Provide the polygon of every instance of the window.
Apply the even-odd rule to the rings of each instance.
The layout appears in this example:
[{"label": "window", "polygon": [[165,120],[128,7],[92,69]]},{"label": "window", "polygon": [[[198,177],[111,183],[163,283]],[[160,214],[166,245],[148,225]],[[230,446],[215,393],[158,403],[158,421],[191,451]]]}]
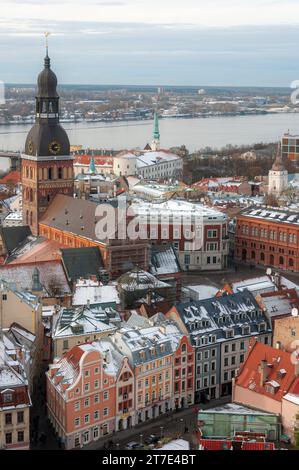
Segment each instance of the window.
[{"label": "window", "polygon": [[24,421],[24,413],[25,412],[21,411],[17,413],[17,423],[23,423]]},{"label": "window", "polygon": [[2,300],[5,301],[7,300],[7,294],[3,294],[2,296]]},{"label": "window", "polygon": [[109,412],[109,409],[108,408],[104,408],[103,413],[104,416],[108,416]]},{"label": "window", "polygon": [[85,377],[89,377],[90,376],[90,372],[91,371],[87,370],[85,372]]},{"label": "window", "polygon": [[98,394],[94,396],[94,402],[95,404],[99,403],[99,395]]},{"label": "window", "polygon": [[208,230],[208,238],[217,238],[218,232],[218,230]]},{"label": "window", "polygon": [[24,431],[18,431],[17,437],[17,441],[19,442],[23,442],[24,440]]},{"label": "window", "polygon": [[6,433],[5,436],[5,443],[7,444],[11,444],[12,442],[12,433]]},{"label": "window", "polygon": [[97,439],[99,436],[99,430],[97,427],[95,429],[94,427],[93,434],[94,439]]},{"label": "window", "polygon": [[80,409],[80,402],[78,401],[79,402],[75,402],[74,407],[75,411],[81,410]]},{"label": "window", "polygon": [[5,403],[12,402],[13,398],[12,393],[10,392],[6,393],[8,392],[6,392],[3,397],[3,400]]},{"label": "window", "polygon": [[68,347],[68,340],[64,340],[63,343],[63,349],[68,349],[69,345]]},{"label": "window", "polygon": [[90,384],[89,383],[85,383],[84,388],[84,389],[86,392],[89,391],[90,387]]},{"label": "window", "polygon": [[81,426],[80,425],[80,419],[78,416],[76,419],[75,417],[74,423],[75,427]]},{"label": "window", "polygon": [[86,398],[84,402],[84,406],[87,407],[91,406],[90,405],[90,399],[88,398]]},{"label": "window", "polygon": [[103,395],[103,399],[106,400],[108,400],[109,396],[109,392],[107,391],[105,391]]},{"label": "window", "polygon": [[94,385],[95,388],[99,388],[99,380],[95,380]]},{"label": "window", "polygon": [[85,423],[89,423],[90,419],[90,415],[88,414],[87,413],[84,417],[84,421]]},{"label": "window", "polygon": [[226,358],[228,357],[224,358],[224,366],[228,366],[228,358]]},{"label": "window", "polygon": [[10,413],[6,413],[5,416],[5,424],[8,425],[12,424],[12,414]]},{"label": "window", "polygon": [[98,420],[99,418],[99,412],[97,409],[94,413],[94,420]]}]

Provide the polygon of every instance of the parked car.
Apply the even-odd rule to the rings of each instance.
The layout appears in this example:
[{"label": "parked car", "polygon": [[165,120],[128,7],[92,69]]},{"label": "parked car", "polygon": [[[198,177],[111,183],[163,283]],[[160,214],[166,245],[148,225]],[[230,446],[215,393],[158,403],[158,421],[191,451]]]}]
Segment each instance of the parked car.
[{"label": "parked car", "polygon": [[132,441],[130,442],[126,445],[126,449],[130,450],[134,449],[143,448],[143,444],[139,443],[136,442],[136,441]]},{"label": "parked car", "polygon": [[145,444],[149,445],[154,444],[155,444],[159,441],[159,437],[154,434],[152,434],[145,439]]}]

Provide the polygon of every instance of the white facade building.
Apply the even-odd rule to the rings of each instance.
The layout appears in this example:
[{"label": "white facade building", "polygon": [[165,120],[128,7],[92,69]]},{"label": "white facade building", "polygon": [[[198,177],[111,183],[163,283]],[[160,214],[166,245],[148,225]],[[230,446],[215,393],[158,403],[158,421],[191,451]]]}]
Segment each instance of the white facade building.
[{"label": "white facade building", "polygon": [[205,270],[219,270],[227,267],[227,258],[229,246],[227,221],[228,223],[227,215],[212,208],[207,207],[201,204],[195,204],[181,200],[174,200],[172,199],[162,203],[154,202],[145,202],[138,200],[134,200],[131,207],[134,214],[138,217],[138,221],[141,227],[147,226],[147,237],[152,243],[163,244],[172,243],[176,250],[181,269],[188,271]]},{"label": "white facade building", "polygon": [[115,156],[113,162],[113,170],[115,175],[120,176],[139,176],[145,179],[159,179],[178,178],[181,176],[183,169],[183,159],[177,155],[166,150],[160,150],[158,151],[148,151],[140,152],[136,151],[121,153]]}]

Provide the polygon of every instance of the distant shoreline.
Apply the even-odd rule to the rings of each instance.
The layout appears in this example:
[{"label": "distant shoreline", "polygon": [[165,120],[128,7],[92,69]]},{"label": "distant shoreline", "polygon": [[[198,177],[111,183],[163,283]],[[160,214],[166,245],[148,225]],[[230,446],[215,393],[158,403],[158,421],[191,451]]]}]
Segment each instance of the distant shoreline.
[{"label": "distant shoreline", "polygon": [[[170,119],[192,119],[226,117],[258,116],[269,115],[273,115],[298,114],[298,110],[289,111],[285,112],[281,111],[281,112],[265,110],[260,110],[258,111],[246,111],[222,113],[221,112],[213,113],[202,113],[170,115],[164,116],[163,115],[159,116],[159,119],[167,120]],[[139,118],[135,118],[127,119],[118,118],[120,119],[101,119],[101,118],[90,120],[92,119],[68,119],[60,118],[60,123],[81,124],[79,123],[90,124],[99,123],[99,122],[108,124],[122,122],[126,123],[133,122],[150,122],[153,118]],[[30,125],[34,124],[35,120],[34,118],[32,121],[16,121],[0,122],[0,126]]]}]

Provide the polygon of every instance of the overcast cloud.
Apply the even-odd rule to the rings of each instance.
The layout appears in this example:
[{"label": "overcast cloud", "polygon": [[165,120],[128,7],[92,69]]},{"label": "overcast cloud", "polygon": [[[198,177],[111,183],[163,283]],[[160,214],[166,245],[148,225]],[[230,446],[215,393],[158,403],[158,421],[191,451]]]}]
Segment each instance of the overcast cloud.
[{"label": "overcast cloud", "polygon": [[33,83],[41,66],[44,53],[42,33],[47,30],[51,32],[49,44],[53,67],[61,83],[184,85],[243,85],[288,86],[292,80],[299,79],[297,52],[299,41],[299,24],[294,23],[294,18],[299,18],[299,1],[262,0],[258,1],[212,0],[179,0],[53,0],[49,1],[33,0],[0,0],[0,79],[8,82],[21,83]]}]

